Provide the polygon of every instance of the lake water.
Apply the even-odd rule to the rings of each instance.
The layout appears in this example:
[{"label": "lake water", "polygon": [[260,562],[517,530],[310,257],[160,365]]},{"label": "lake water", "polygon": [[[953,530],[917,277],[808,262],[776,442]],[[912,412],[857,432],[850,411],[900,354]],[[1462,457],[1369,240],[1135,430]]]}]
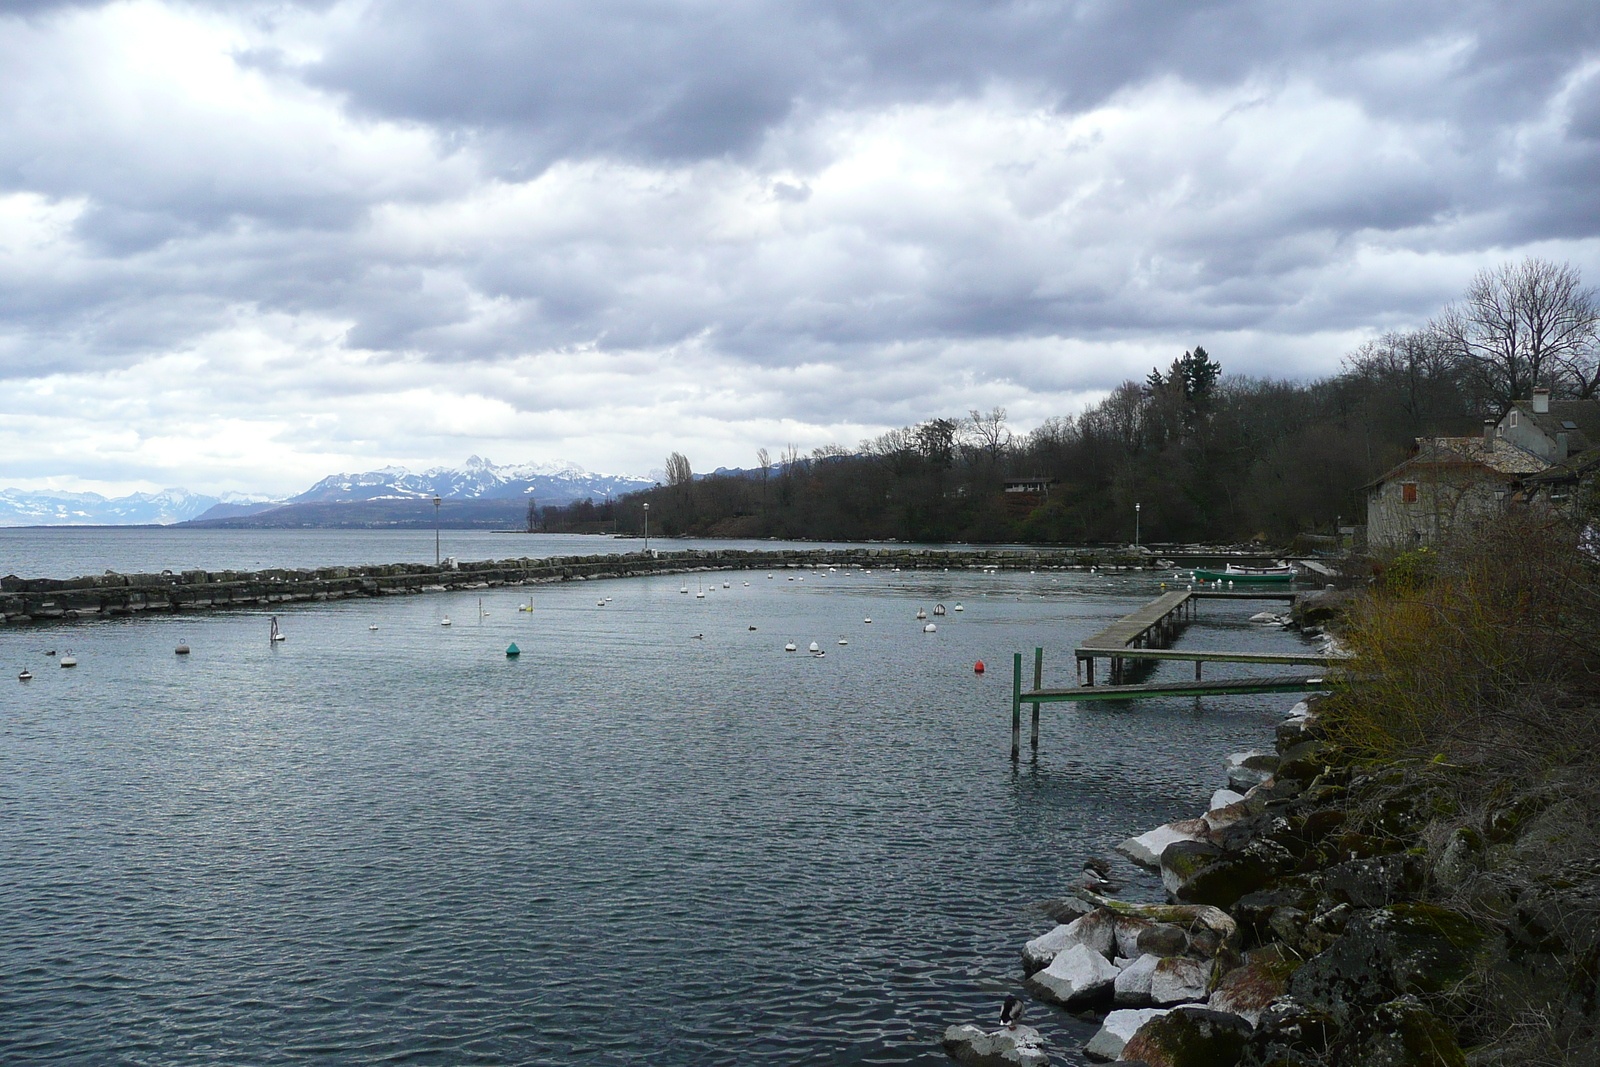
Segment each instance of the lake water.
[{"label": "lake water", "polygon": [[[310,604],[278,612],[287,641],[269,646],[267,614],[246,611],[37,626],[0,632],[0,900],[0,1061],[9,1064],[947,1064],[937,1040],[948,1023],[992,1019],[1003,996],[1019,989],[1021,943],[1050,927],[1035,902],[1059,895],[1082,863],[1130,834],[1203,809],[1228,753],[1264,744],[1292,696],[1046,706],[1038,762],[1009,762],[1010,653],[1045,645],[1047,684],[1070,682],[1072,643],[1157,593],[1155,576],[807,572],[804,583],[760,572],[719,574],[702,601],[668,576],[493,590],[458,593]],[[1184,641],[1287,651],[1300,639],[1242,621],[1262,604],[1208,604]],[[1094,1026],[1038,1005],[1031,1015],[1070,1064]],[[1156,881],[1120,863],[1132,898],[1156,898]],[[926,635],[915,610],[964,603]],[[43,652],[71,647],[81,665],[63,671]],[[781,650],[818,641],[825,658]]]}]

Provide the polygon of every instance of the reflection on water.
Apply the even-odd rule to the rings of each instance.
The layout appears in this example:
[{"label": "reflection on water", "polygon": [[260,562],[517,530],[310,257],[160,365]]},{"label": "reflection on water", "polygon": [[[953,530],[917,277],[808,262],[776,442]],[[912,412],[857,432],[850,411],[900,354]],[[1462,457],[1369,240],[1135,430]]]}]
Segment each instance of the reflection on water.
[{"label": "reflection on water", "polygon": [[[288,641],[269,646],[265,613],[245,612],[108,621],[0,633],[7,696],[0,708],[0,912],[8,916],[4,967],[0,969],[0,1061],[152,1063],[944,1064],[937,1037],[946,1023],[989,1017],[1019,982],[1019,945],[1047,925],[1032,903],[1058,893],[1086,855],[1205,803],[1228,752],[1263,743],[1289,697],[1046,707],[1040,759],[1015,768],[1008,759],[1010,653],[1045,645],[1047,685],[1070,680],[1072,643],[1151,595],[1154,579],[1012,574],[816,574],[794,583],[752,572],[686,597],[677,576],[497,590],[465,593],[309,605],[278,613]],[[1034,1009],[1058,1047],[1073,1048],[1093,1029],[1067,1015]],[[1274,630],[1229,624],[1229,645],[1287,650],[1294,640]],[[961,600],[967,609],[925,635],[915,610]],[[41,652],[71,646],[81,666],[61,671]],[[1206,607],[1208,615],[1247,617],[1259,604]],[[826,657],[781,651],[817,640]],[[1145,875],[1132,895],[1158,891]]]}]

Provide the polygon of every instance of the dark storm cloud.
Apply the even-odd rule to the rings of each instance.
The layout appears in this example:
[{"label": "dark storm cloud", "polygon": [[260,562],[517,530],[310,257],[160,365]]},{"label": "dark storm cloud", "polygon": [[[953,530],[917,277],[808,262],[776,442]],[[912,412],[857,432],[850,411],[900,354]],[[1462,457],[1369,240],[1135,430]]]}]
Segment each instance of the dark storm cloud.
[{"label": "dark storm cloud", "polygon": [[[1231,85],[1250,77],[1303,73],[1378,113],[1441,116],[1475,127],[1521,116],[1540,106],[1562,75],[1600,39],[1600,6],[1578,0],[1522,4],[1357,0],[1341,3],[1236,2],[971,0],[888,0],[871,4],[828,2],[661,3],[638,0],[479,0],[443,5],[415,0],[379,0],[304,73],[310,82],[346,93],[354,106],[381,115],[507,134],[532,166],[566,155],[598,152],[671,160],[746,151],[797,107],[860,106],[974,93],[998,82],[1046,88],[1064,110],[1093,107],[1128,85],[1167,75],[1205,86]],[[1442,46],[1461,43],[1449,80],[1414,85],[1380,61],[1386,55]]]}]

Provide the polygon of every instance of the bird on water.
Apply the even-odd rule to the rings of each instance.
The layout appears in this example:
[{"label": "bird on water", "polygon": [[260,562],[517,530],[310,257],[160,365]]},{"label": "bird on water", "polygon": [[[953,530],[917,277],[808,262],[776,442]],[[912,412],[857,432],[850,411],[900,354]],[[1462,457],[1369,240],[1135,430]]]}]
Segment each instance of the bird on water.
[{"label": "bird on water", "polygon": [[1009,1029],[1014,1029],[1020,1022],[1024,1014],[1026,1005],[1022,999],[1014,995],[1008,995],[1005,1000],[1000,1013],[1000,1022]]}]

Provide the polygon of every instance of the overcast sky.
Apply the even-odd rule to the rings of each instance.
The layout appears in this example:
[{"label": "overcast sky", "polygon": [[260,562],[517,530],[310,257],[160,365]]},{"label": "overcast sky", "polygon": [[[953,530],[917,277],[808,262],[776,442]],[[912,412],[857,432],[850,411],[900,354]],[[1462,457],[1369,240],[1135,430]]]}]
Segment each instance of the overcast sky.
[{"label": "overcast sky", "polygon": [[756,449],[855,442],[894,426],[1001,404],[1022,431],[1202,343],[1231,372],[1305,379],[1330,372],[1365,337],[1426,320],[1482,267],[1531,253],[1572,261],[1600,282],[1600,3],[1573,2],[1082,0],[788,0],[367,0],[297,3],[0,1],[0,485],[122,492],[160,487],[289,493],[332,471],[458,464],[473,452],[503,463],[569,459],[602,472],[647,474],[678,448],[701,470],[754,463]]}]

